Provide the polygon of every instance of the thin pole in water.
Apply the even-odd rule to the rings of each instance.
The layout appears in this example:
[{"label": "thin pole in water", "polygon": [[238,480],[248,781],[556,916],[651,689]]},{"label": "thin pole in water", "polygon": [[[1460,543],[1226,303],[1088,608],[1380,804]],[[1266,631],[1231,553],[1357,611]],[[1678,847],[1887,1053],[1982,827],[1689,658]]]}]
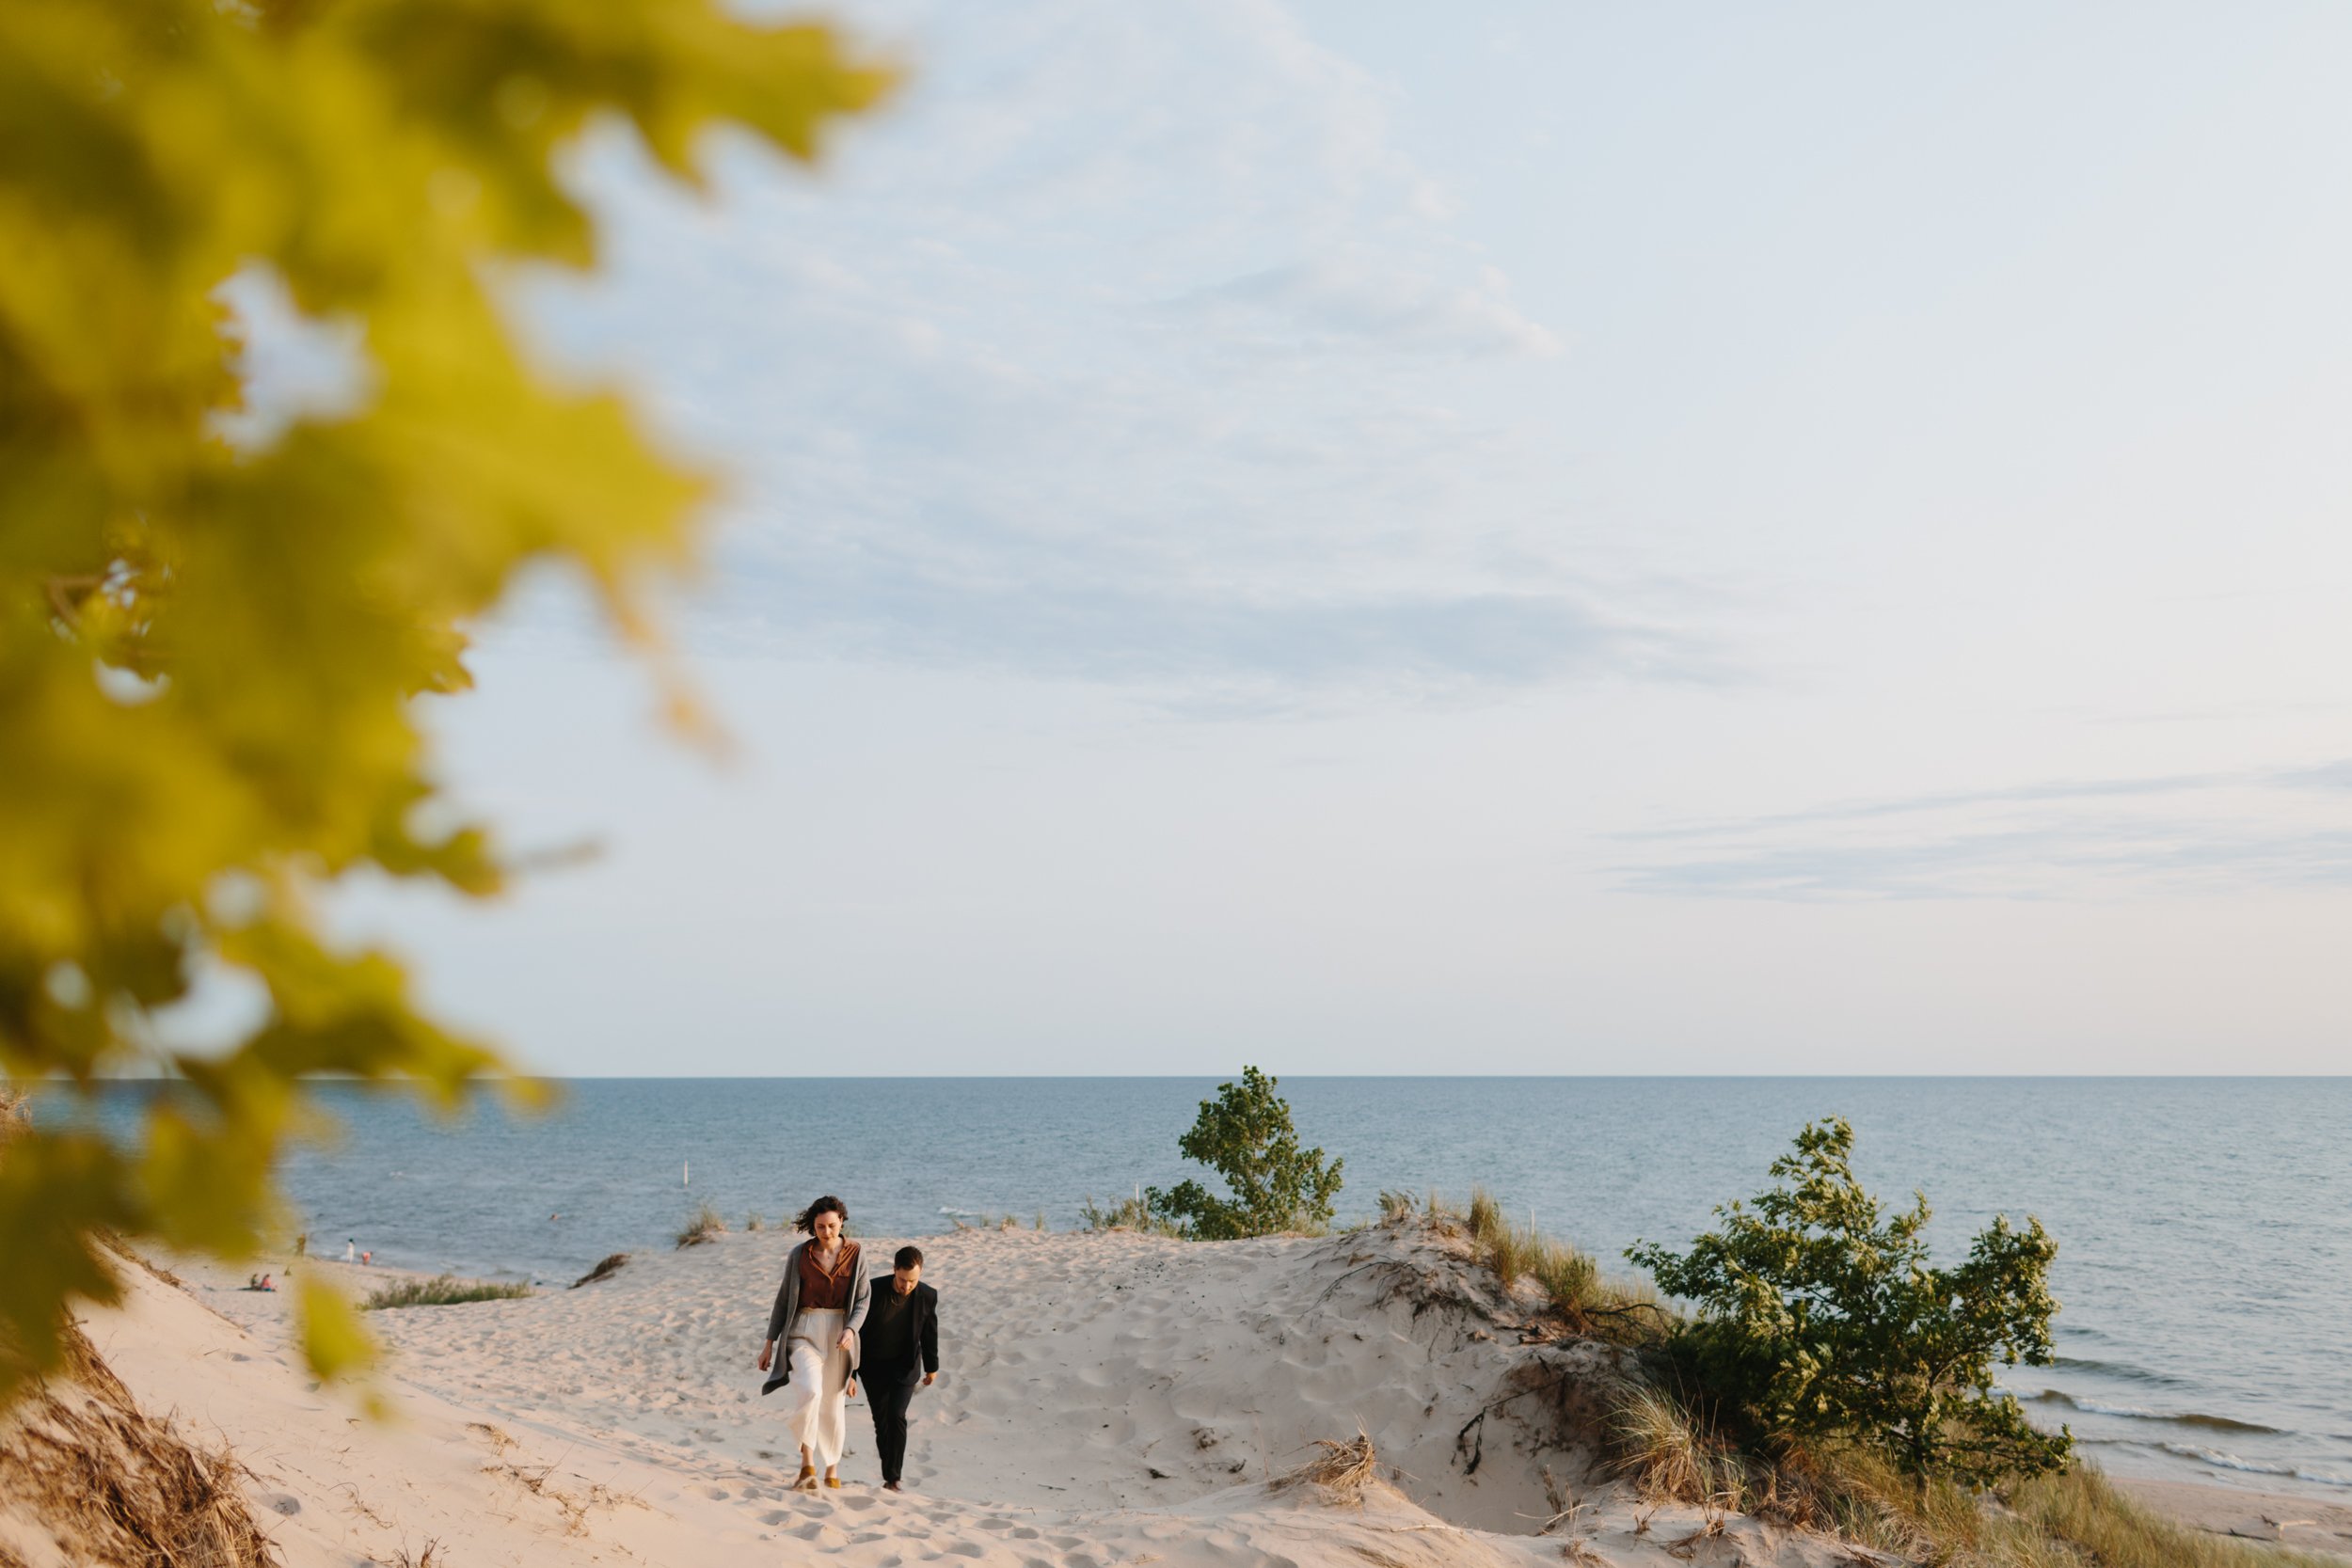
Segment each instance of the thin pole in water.
[{"label": "thin pole in water", "polygon": [[684,1163],[682,1173],[682,1186],[691,1186],[691,1160]]}]

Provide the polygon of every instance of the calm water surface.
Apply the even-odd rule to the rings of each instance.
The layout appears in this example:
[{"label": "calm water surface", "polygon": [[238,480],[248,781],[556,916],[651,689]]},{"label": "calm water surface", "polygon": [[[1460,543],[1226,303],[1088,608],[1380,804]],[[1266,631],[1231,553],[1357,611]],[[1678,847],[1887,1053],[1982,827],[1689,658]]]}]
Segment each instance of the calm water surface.
[{"label": "calm water surface", "polygon": [[[1346,1159],[1342,1220],[1369,1215],[1382,1187],[1456,1193],[1482,1182],[1549,1228],[1611,1259],[1637,1237],[1680,1243],[1708,1225],[1711,1206],[1764,1186],[1766,1168],[1807,1118],[1842,1114],[1856,1127],[1858,1174],[1890,1201],[1921,1188],[1936,1208],[1935,1244],[1949,1255],[1995,1212],[2038,1215],[2059,1241],[2058,1366],[2012,1370],[2007,1383],[2042,1419],[2067,1421],[2108,1468],[2345,1496],[2352,1472],[2352,1080],[1286,1079],[1281,1083],[1303,1138]],[[1214,1080],[1212,1079],[597,1080],[567,1082],[552,1114],[516,1119],[491,1110],[445,1128],[400,1101],[337,1086],[326,1093],[346,1125],[340,1148],[296,1157],[287,1182],[322,1249],[340,1255],[345,1236],[394,1265],[566,1282],[608,1252],[666,1245],[687,1212],[707,1200],[738,1225],[755,1210],[773,1222],[824,1191],[841,1194],[865,1234],[922,1236],[982,1215],[1042,1213],[1055,1228],[1077,1225],[1079,1204],[1193,1175],[1174,1148]]]}]

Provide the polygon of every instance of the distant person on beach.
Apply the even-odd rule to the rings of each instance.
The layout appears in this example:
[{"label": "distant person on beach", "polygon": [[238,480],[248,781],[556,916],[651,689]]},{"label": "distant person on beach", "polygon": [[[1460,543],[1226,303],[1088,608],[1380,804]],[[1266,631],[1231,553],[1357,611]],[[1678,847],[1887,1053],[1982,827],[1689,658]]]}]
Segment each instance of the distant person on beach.
[{"label": "distant person on beach", "polygon": [[827,1195],[798,1215],[793,1227],[809,1236],[790,1251],[756,1364],[762,1372],[774,1368],[761,1393],[787,1387],[787,1424],[801,1446],[802,1465],[793,1487],[815,1490],[819,1465],[826,1487],[838,1488],[837,1466],[846,1444],[846,1399],[859,1362],[859,1332],[867,1316],[871,1296],[857,1243],[843,1238],[848,1211],[839,1198]]},{"label": "distant person on beach", "polygon": [[872,1414],[884,1489],[899,1492],[908,1433],[907,1409],[917,1388],[935,1382],[939,1368],[936,1322],[937,1296],[933,1287],[920,1283],[924,1259],[919,1249],[909,1244],[897,1251],[894,1271],[876,1289],[862,1338],[862,1375]]},{"label": "distant person on beach", "polygon": [[346,1263],[352,1263],[357,1261],[358,1254],[356,1244],[356,1238],[347,1238],[345,1259]]}]

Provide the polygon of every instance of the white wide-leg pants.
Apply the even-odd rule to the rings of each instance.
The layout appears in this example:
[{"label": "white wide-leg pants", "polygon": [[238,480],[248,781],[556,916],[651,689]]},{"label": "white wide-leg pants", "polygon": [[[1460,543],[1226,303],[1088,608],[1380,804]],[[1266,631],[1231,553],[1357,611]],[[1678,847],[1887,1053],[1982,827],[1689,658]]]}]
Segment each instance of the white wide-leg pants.
[{"label": "white wide-leg pants", "polygon": [[846,1393],[850,1373],[850,1355],[838,1346],[847,1322],[842,1310],[809,1310],[799,1313],[786,1333],[785,1352],[789,1358],[791,1377],[783,1389],[786,1422],[796,1442],[807,1449],[810,1461],[820,1472],[840,1463],[846,1441]]}]

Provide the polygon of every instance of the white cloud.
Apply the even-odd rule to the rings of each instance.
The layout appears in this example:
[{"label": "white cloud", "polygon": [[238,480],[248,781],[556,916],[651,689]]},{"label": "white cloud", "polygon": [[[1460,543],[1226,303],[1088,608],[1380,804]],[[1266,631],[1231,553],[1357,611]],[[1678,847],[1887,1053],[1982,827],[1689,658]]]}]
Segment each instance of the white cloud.
[{"label": "white cloud", "polygon": [[1692,897],[1836,901],[1937,898],[2102,899],[2128,896],[2233,894],[2251,889],[2352,888],[2352,814],[2327,794],[2352,778],[2352,762],[2313,768],[2053,782],[1827,806],[1814,810],[1619,835],[1621,840],[1674,847],[1616,867],[1621,889]]},{"label": "white cloud", "polygon": [[721,201],[701,207],[661,194],[617,140],[592,149],[580,166],[614,237],[608,285],[533,289],[530,312],[563,355],[615,365],[653,389],[666,426],[736,473],[724,558],[731,635],[825,657],[965,662],[1155,686],[1180,703],[1187,686],[1461,690],[1596,672],[1699,673],[1703,652],[1676,632],[1670,594],[1626,598],[1588,578],[1545,532],[1517,476],[1549,436],[1491,413],[1489,374],[1559,353],[1555,336],[1515,306],[1504,276],[1451,228],[1437,184],[1390,143],[1380,89],[1300,34],[1279,7],[1244,0],[1167,10],[1046,1],[1020,8],[908,7],[849,22],[902,40],[915,71],[902,104],[846,137],[831,172],[816,183],[735,147],[719,159]]}]

